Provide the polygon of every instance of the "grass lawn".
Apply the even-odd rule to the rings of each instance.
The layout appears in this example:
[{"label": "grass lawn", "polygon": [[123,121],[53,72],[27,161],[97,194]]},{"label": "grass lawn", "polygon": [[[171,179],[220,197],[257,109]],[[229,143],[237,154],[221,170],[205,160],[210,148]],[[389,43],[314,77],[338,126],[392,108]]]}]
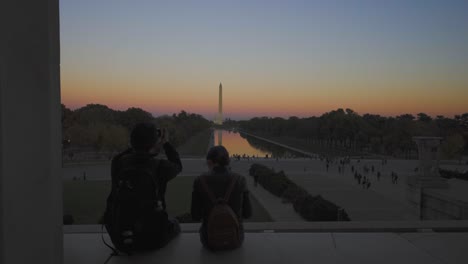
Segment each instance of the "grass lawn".
[{"label": "grass lawn", "polygon": [[[64,214],[71,214],[74,218],[74,224],[97,224],[104,211],[106,199],[110,190],[110,181],[63,181],[63,192]],[[166,197],[169,216],[174,216],[190,212],[191,194],[194,177],[178,177],[169,183]],[[253,215],[251,219],[247,219],[246,222],[267,222],[272,221],[268,213],[260,203],[251,195],[253,210]]]},{"label": "grass lawn", "polygon": [[104,211],[106,200],[110,190],[110,181],[75,181],[67,180],[63,182],[63,214],[69,214],[73,216],[74,220],[74,224],[97,224]]}]

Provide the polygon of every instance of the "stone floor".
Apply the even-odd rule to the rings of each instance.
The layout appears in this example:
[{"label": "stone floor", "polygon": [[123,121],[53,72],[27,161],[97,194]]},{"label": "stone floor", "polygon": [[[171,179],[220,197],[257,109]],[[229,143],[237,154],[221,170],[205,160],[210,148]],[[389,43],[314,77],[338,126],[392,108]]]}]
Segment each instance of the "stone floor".
[{"label": "stone floor", "polygon": [[64,239],[65,264],[119,263],[131,263],[135,264],[146,263],[187,263],[194,264],[201,263],[205,264],[214,263],[292,263],[297,264],[304,263],[344,263],[348,264],[357,263],[386,263],[411,264],[422,263],[427,264],[438,263],[457,264],[468,264],[468,233],[441,233],[437,232],[421,233],[332,233],[328,232],[312,233],[303,232],[293,233],[247,233],[244,245],[239,249],[229,252],[213,253],[202,248],[197,233],[183,233],[162,250],[141,255],[129,256],[114,256],[109,259],[111,251],[103,244],[99,233],[83,233],[65,234]]}]

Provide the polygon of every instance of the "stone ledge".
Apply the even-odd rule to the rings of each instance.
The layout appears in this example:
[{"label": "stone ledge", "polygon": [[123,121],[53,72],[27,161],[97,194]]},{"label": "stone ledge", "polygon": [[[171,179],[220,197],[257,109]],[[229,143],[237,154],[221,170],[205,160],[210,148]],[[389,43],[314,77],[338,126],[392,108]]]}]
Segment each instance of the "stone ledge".
[{"label": "stone ledge", "polygon": [[[392,232],[396,233],[411,232],[418,232],[421,230],[431,230],[434,232],[468,232],[468,220],[448,221],[380,221],[358,222],[272,222],[250,223],[244,223],[245,231],[249,233],[268,232],[284,233],[311,232],[317,233],[318,232],[369,232]],[[101,233],[102,228],[101,225],[66,225],[62,227],[65,234],[88,233]],[[189,223],[180,225],[183,233],[197,233],[200,225],[199,223]]]},{"label": "stone ledge", "polygon": [[[218,263],[268,263],[273,264],[288,263],[307,264],[311,263],[354,264],[372,263],[391,264],[396,263],[419,264],[438,264],[443,263],[452,264],[465,263],[468,258],[466,247],[468,239],[468,233],[376,233],[331,233],[321,232],[319,233],[247,233],[242,247],[233,251],[219,252],[211,252],[203,248],[200,242],[198,234],[190,233],[184,233],[177,237],[162,249],[130,256],[121,255],[117,256],[110,256],[111,250],[104,245],[100,234],[65,234],[64,239],[64,262],[68,264],[101,263],[130,263],[134,264],[145,263],[201,263],[205,264]],[[109,242],[107,234],[103,237]]]}]

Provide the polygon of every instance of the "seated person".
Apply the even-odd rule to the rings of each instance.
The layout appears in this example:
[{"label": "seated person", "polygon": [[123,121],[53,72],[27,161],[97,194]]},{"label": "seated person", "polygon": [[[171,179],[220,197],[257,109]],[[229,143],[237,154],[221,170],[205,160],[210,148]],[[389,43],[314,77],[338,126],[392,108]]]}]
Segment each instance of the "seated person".
[{"label": "seated person", "polygon": [[206,159],[209,171],[196,178],[193,185],[191,212],[193,220],[202,222],[200,230],[200,238],[203,245],[207,248],[213,250],[233,249],[241,246],[244,239],[244,233],[242,219],[251,217],[252,211],[251,204],[245,178],[242,176],[232,172],[228,167],[230,161],[228,151],[222,146],[215,146],[208,151]]},{"label": "seated person", "polygon": [[[108,232],[114,245],[121,251],[128,253],[139,250],[145,250],[159,248],[165,245],[180,232],[180,227],[176,219],[169,219],[166,210],[165,194],[167,183],[182,171],[182,165],[178,153],[168,141],[169,136],[166,130],[157,130],[153,123],[138,123],[131,132],[131,148],[117,155],[112,159],[111,168],[112,185],[111,192],[108,198],[104,221]],[[162,147],[168,159],[159,159],[155,158]]]}]

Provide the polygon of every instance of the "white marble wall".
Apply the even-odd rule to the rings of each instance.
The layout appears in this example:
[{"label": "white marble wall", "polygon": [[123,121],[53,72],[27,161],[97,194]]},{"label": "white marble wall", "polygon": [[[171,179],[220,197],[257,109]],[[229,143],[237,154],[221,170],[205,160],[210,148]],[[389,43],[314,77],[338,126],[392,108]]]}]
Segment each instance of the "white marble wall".
[{"label": "white marble wall", "polygon": [[60,93],[59,54],[59,11],[58,0],[1,0],[0,6],[0,156],[0,264],[20,263],[62,263],[63,257],[62,209],[61,164]]}]

